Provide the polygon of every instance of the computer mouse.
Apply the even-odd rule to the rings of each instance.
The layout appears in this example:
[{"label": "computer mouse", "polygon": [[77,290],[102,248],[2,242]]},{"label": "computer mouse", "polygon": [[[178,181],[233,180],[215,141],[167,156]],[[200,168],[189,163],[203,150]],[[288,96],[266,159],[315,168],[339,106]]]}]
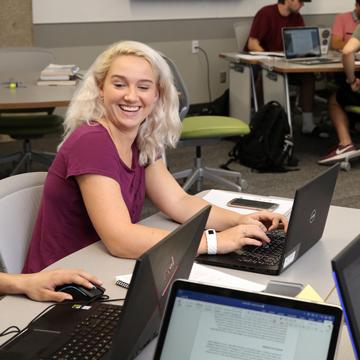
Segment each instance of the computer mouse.
[{"label": "computer mouse", "polygon": [[94,287],[90,289],[84,287],[80,285],[72,283],[73,284],[66,284],[56,287],[55,291],[68,293],[68,294],[72,295],[73,299],[72,301],[92,301],[100,297],[104,294],[105,290],[106,289],[98,285],[94,285]]}]

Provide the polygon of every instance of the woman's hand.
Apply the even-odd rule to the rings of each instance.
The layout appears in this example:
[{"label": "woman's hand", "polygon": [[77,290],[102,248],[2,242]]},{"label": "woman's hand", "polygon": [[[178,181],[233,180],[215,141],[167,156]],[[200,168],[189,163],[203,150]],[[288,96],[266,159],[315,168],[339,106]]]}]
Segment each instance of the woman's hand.
[{"label": "woman's hand", "polygon": [[288,222],[287,218],[283,215],[278,213],[274,213],[265,210],[257,212],[244,216],[242,224],[252,224],[257,225],[265,231],[270,231],[279,228],[283,228],[286,232],[288,227]]},{"label": "woman's hand", "polygon": [[264,225],[258,222],[257,224],[238,225],[217,233],[217,252],[220,254],[224,254],[238,250],[245,245],[251,245],[260,246],[264,244],[269,242],[270,240],[265,233]]},{"label": "woman's hand", "polygon": [[69,294],[55,291],[56,287],[61,285],[75,283],[90,289],[93,287],[93,284],[101,285],[101,282],[94,276],[82,270],[72,270],[58,269],[49,271],[30,274],[19,275],[18,279],[20,287],[20,292],[25,294],[30,298],[37,301],[55,301],[59,302],[65,300],[72,300],[72,296]]}]

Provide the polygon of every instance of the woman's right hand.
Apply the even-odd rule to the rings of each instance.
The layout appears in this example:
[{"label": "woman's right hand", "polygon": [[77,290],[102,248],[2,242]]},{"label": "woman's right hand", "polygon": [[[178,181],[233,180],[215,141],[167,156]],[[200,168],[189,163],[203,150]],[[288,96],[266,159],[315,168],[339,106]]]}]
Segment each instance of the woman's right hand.
[{"label": "woman's right hand", "polygon": [[217,233],[217,254],[224,254],[238,250],[245,245],[250,245],[261,246],[265,243],[271,242],[267,236],[262,227],[255,225],[238,225]]}]

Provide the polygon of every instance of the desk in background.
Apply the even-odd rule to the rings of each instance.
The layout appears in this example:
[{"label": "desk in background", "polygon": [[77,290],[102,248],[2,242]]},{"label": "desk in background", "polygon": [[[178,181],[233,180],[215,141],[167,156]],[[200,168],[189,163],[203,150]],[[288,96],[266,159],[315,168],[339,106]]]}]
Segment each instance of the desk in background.
[{"label": "desk in background", "polygon": [[[355,209],[331,206],[323,237],[319,242],[279,276],[272,276],[222,268],[215,268],[226,273],[259,283],[266,284],[272,279],[309,284],[317,291],[322,298],[328,296],[334,286],[331,270],[331,259],[352,240],[360,233],[360,224],[358,220],[360,215],[360,209]],[[102,243],[97,242],[68,256],[48,268],[68,267],[81,267],[102,279],[108,295],[112,298],[121,298],[125,296],[125,290],[115,285],[115,275],[125,274],[132,272],[135,261],[117,258],[109,255]],[[21,296],[6,296],[0,303],[0,331],[11,325],[16,325],[22,328],[34,317],[48,305],[47,303],[34,302]],[[164,228],[170,230],[176,227],[175,223],[159,213],[141,221],[142,224]],[[343,330],[338,358],[350,360],[355,359],[346,329]],[[156,341],[153,341],[137,359],[152,359],[152,352]],[[338,304],[338,298],[334,292],[331,301]],[[0,342],[4,342],[7,338],[1,338]],[[346,223],[346,226],[339,226]]]},{"label": "desk in background", "polygon": [[240,119],[249,124],[251,117],[251,104],[252,98],[254,103],[254,110],[258,111],[258,103],[256,94],[254,73],[252,65],[255,65],[260,63],[257,59],[246,56],[242,56],[237,53],[221,53],[219,56],[229,61],[229,106],[230,116]]},{"label": "desk in background", "polygon": [[[327,73],[342,72],[343,68],[342,63],[325,64],[317,65],[305,65],[295,64],[278,57],[254,57],[253,61],[248,55],[238,54],[240,53],[221,53],[219,56],[229,61],[230,65],[229,85],[230,99],[230,109],[231,115],[246,121],[247,116],[250,116],[251,108],[251,94],[247,86],[251,86],[251,92],[256,100],[254,77],[251,69],[251,65],[257,64],[262,66],[263,89],[264,95],[264,103],[274,100],[278,101],[284,108],[288,115],[288,119],[291,131],[292,129],[292,123],[289,86],[288,76],[292,73],[300,74],[303,73]],[[244,67],[245,71],[235,71],[237,67]],[[241,114],[245,114],[242,119]]]}]

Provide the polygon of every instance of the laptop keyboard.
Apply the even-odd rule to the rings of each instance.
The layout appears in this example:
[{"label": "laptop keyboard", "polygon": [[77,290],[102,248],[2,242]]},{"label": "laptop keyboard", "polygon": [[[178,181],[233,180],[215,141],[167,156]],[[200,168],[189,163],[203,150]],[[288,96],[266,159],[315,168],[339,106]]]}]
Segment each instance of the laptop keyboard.
[{"label": "laptop keyboard", "polygon": [[106,304],[100,304],[92,314],[78,324],[73,332],[70,336],[71,340],[69,341],[48,358],[51,359],[62,360],[66,359],[77,360],[90,360],[100,359],[110,348],[112,340],[121,312],[122,306]]},{"label": "laptop keyboard", "polygon": [[274,230],[266,233],[269,238],[270,238],[271,242],[263,246],[257,246],[247,245],[242,248],[242,253],[238,257],[239,261],[251,264],[275,265],[280,261],[284,246],[286,237],[284,230]]}]

